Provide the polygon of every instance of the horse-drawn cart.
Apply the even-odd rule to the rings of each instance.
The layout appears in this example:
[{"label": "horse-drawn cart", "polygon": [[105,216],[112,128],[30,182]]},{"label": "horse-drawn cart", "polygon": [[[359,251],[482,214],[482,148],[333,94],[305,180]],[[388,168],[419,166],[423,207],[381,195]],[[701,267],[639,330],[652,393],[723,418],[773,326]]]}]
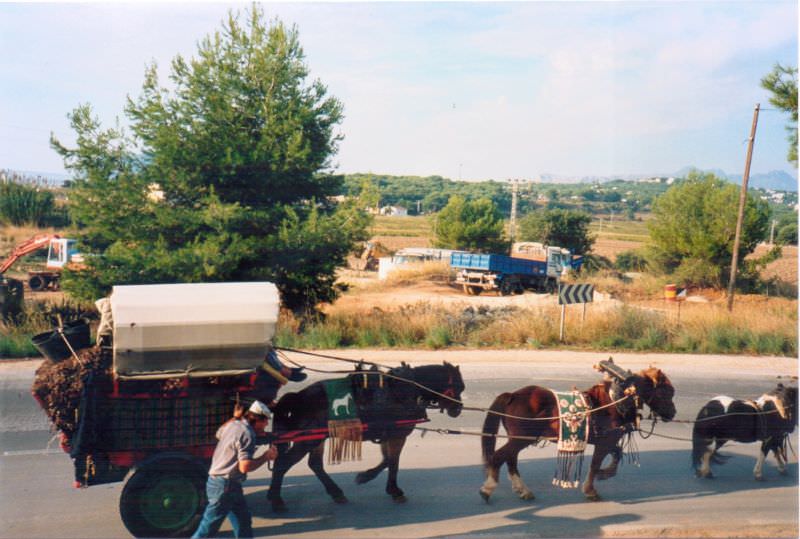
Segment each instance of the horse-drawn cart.
[{"label": "horse-drawn cart", "polygon": [[[110,299],[111,339],[99,335],[99,347],[60,361],[79,361],[82,380],[79,404],[72,412],[76,416],[68,429],[62,429],[62,446],[74,460],[76,486],[83,487],[125,480],[120,500],[120,513],[125,526],[135,536],[187,536],[197,528],[205,502],[205,480],[216,442],[216,429],[230,417],[236,400],[253,400],[258,376],[267,375],[259,368],[274,334],[278,311],[278,291],[271,283],[206,284],[133,286],[115,287]],[[35,390],[34,396],[48,411],[47,395]],[[50,359],[51,367],[54,371],[59,365]],[[102,319],[100,332],[109,325]],[[87,365],[89,355],[94,364]]]}]

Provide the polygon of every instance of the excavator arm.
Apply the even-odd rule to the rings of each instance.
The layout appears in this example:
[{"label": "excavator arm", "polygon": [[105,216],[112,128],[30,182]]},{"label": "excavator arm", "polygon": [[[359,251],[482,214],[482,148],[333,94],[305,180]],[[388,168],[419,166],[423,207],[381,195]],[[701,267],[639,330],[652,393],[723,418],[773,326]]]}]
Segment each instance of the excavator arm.
[{"label": "excavator arm", "polygon": [[39,234],[17,245],[8,257],[0,263],[0,275],[4,274],[17,260],[28,254],[49,246],[51,240],[60,238],[60,236],[53,234]]}]

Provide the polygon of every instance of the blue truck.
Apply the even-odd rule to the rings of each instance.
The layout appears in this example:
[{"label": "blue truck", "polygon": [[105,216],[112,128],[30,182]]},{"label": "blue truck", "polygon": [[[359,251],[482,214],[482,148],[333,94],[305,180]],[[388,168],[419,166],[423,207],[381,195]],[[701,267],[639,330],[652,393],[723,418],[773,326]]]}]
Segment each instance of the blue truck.
[{"label": "blue truck", "polygon": [[546,292],[551,292],[557,290],[559,279],[567,270],[580,268],[583,261],[583,257],[573,257],[568,250],[557,247],[546,247],[544,260],[536,260],[499,254],[453,253],[450,260],[451,268],[456,269],[456,283],[462,285],[464,292],[470,295],[477,295],[486,290],[494,290],[503,295],[520,294],[527,289]]}]

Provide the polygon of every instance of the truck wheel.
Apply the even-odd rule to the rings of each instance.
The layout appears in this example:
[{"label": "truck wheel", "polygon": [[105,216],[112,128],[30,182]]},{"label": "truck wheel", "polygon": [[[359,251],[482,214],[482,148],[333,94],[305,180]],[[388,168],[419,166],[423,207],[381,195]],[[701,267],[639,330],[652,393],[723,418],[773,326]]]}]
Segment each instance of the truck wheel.
[{"label": "truck wheel", "polygon": [[500,294],[504,296],[510,295],[512,292],[512,288],[511,283],[505,281],[500,285],[499,290]]},{"label": "truck wheel", "polygon": [[46,287],[47,283],[45,278],[39,275],[35,275],[30,277],[28,282],[29,288],[33,291],[41,291]]},{"label": "truck wheel", "polygon": [[482,287],[473,285],[473,286],[470,287],[472,292],[472,295],[476,295],[474,296],[480,295],[483,290],[483,288]]},{"label": "truck wheel", "polygon": [[129,478],[124,487],[120,499],[120,515],[127,530],[135,537],[188,537],[198,528],[206,503],[205,484],[207,476],[200,467],[185,459],[169,458],[156,461],[139,469]]}]

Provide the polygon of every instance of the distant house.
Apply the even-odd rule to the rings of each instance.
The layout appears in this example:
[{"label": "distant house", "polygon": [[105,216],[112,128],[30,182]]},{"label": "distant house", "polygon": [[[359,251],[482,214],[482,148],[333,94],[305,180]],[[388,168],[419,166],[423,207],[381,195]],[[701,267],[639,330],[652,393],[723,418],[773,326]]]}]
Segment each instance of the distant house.
[{"label": "distant house", "polygon": [[408,213],[406,208],[399,206],[385,206],[380,208],[380,214],[387,216],[406,216]]}]

